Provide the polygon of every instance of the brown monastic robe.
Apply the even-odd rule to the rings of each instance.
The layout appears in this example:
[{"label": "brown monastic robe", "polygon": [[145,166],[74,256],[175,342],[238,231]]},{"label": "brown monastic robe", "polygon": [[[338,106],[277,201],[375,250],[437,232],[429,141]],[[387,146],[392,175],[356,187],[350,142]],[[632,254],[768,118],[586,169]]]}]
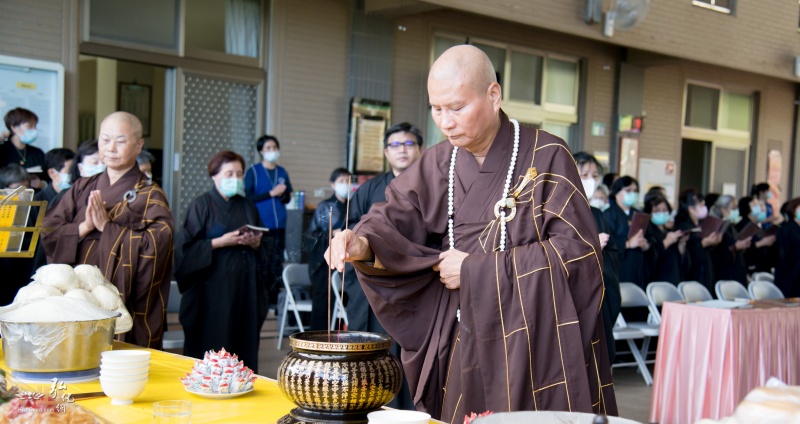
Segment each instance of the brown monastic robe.
[{"label": "brown monastic robe", "polygon": [[[43,226],[55,228],[51,233],[43,233],[42,243],[49,263],[62,263],[71,265],[88,264],[97,266],[104,274],[106,279],[116,285],[122,295],[126,307],[133,318],[133,329],[122,337],[124,341],[146,347],[160,349],[162,345],[163,325],[172,274],[173,250],[173,220],[165,194],[157,184],[148,182],[148,177],[135,166],[111,186],[107,171],[91,177],[79,179],[65,195],[56,207],[47,211]],[[95,230],[81,240],[78,227],[84,221],[90,193],[94,190],[100,190],[110,219],[102,232]]]},{"label": "brown monastic robe", "polygon": [[[501,197],[513,146],[513,126],[502,112],[501,126],[481,168],[467,151],[460,148],[456,161],[454,198],[455,248],[470,254],[461,265],[460,290],[447,290],[431,267],[439,262],[439,253],[447,248],[448,175],[452,146],[445,141],[424,152],[420,160],[394,180],[386,191],[387,203],[375,205],[354,230],[367,238],[382,268],[355,262],[360,281],[381,323],[403,348],[402,360],[417,408],[447,422],[462,422],[466,413],[483,411],[556,410],[618,414],[599,312],[603,294],[601,250],[595,224],[570,152],[563,140],[540,130],[522,128],[511,192],[530,168],[535,167],[539,175],[524,186],[517,200],[516,217],[507,224],[506,251],[499,251],[499,222],[494,216],[494,205]],[[455,316],[460,306],[460,323]]]}]

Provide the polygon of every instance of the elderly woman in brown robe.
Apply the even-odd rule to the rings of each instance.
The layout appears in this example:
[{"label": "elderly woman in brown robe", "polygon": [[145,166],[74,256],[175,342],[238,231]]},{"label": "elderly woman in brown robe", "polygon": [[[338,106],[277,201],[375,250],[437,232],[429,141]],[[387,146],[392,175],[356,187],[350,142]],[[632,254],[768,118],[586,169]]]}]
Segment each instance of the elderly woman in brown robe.
[{"label": "elderly woman in brown robe", "polygon": [[166,196],[158,185],[152,182],[137,168],[136,159],[144,143],[141,124],[136,116],[123,112],[114,112],[101,122],[98,150],[99,156],[107,168],[99,174],[79,179],[64,195],[56,207],[47,211],[43,226],[55,228],[51,233],[43,233],[42,242],[49,263],[88,264],[97,266],[104,274],[106,279],[115,284],[122,295],[124,303],[134,320],[132,331],[124,335],[123,340],[145,347],[158,348],[162,347],[163,326],[172,272],[173,246],[172,236],[173,222]]}]

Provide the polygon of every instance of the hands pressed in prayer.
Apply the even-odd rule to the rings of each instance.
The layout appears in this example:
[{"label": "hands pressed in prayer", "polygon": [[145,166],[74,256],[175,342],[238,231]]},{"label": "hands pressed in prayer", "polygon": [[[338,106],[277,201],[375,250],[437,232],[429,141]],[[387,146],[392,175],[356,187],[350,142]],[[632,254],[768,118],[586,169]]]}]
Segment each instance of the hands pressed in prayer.
[{"label": "hands pressed in prayer", "polygon": [[345,262],[364,261],[372,260],[374,255],[366,238],[357,236],[352,230],[344,230],[336,233],[324,255],[324,257],[330,267],[340,272],[344,271]]},{"label": "hands pressed in prayer", "polygon": [[93,221],[93,204],[90,197],[88,202],[84,220],[79,226],[79,236],[84,237],[96,229],[95,225]]},{"label": "hands pressed in prayer", "polygon": [[90,209],[91,211],[93,224],[96,229],[101,232],[103,231],[105,226],[109,221],[108,214],[105,207],[105,203],[102,199],[101,191],[95,190],[91,192],[89,200],[90,208],[87,209],[87,214]]},{"label": "hands pressed in prayer", "polygon": [[460,288],[460,276],[462,261],[470,254],[455,249],[451,249],[441,253],[439,256],[442,260],[439,264],[433,266],[433,270],[440,273],[440,280],[448,289],[453,290]]},{"label": "hands pressed in prayer", "polygon": [[600,233],[599,236],[599,238],[601,249],[604,249],[608,243],[610,237],[609,234],[605,233]]}]

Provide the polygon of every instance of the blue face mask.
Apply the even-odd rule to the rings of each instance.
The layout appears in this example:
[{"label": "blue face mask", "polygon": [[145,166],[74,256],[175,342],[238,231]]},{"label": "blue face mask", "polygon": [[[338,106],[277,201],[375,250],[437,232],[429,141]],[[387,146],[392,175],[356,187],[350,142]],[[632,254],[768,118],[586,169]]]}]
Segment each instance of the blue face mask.
[{"label": "blue face mask", "polygon": [[795,218],[799,221],[800,221],[800,209],[796,211]]},{"label": "blue face mask", "polygon": [[242,195],[244,191],[244,183],[242,179],[236,178],[222,178],[220,181],[219,189],[222,195],[226,197],[230,198],[236,195]]},{"label": "blue face mask", "polygon": [[35,142],[38,136],[38,133],[36,129],[28,129],[21,135],[20,136],[20,141],[24,143],[25,144],[31,144]]},{"label": "blue face mask", "polygon": [[626,192],[624,195],[623,202],[624,206],[632,207],[637,204],[636,203],[638,199],[638,192]]},{"label": "blue face mask", "polygon": [[84,164],[82,166],[82,171],[83,177],[90,177],[97,174],[104,172],[106,168],[106,164],[99,164],[94,165]]},{"label": "blue face mask", "polygon": [[756,218],[757,221],[760,222],[766,220],[766,213],[767,212],[762,209],[761,205],[756,205],[751,208],[751,215]]},{"label": "blue face mask", "polygon": [[768,199],[772,199],[774,196],[772,192],[767,192],[766,198]]},{"label": "blue face mask", "polygon": [[59,180],[58,184],[59,190],[65,190],[71,187],[71,174],[67,173],[59,173]]},{"label": "blue face mask", "polygon": [[661,226],[665,224],[669,221],[670,217],[670,213],[668,212],[655,212],[651,215],[651,219],[652,223],[658,226]]},{"label": "blue face mask", "polygon": [[738,209],[732,209],[730,213],[727,218],[730,222],[736,222],[740,218],[740,214]]}]

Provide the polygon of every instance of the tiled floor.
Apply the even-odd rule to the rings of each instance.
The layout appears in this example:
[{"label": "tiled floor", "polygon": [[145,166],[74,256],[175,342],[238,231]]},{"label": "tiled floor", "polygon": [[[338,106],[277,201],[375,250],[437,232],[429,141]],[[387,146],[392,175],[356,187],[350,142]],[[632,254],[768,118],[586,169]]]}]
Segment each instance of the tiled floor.
[{"label": "tiled floor", "polygon": [[[614,372],[614,380],[618,405],[620,416],[626,418],[641,422],[646,424],[649,417],[651,387],[645,385],[644,380],[639,376],[634,368],[616,368]],[[277,331],[278,323],[272,314],[267,320],[262,330],[262,335],[258,366],[259,374],[272,378],[276,377],[278,366],[283,358],[289,350],[288,339],[284,339],[282,349],[277,351]]]}]

